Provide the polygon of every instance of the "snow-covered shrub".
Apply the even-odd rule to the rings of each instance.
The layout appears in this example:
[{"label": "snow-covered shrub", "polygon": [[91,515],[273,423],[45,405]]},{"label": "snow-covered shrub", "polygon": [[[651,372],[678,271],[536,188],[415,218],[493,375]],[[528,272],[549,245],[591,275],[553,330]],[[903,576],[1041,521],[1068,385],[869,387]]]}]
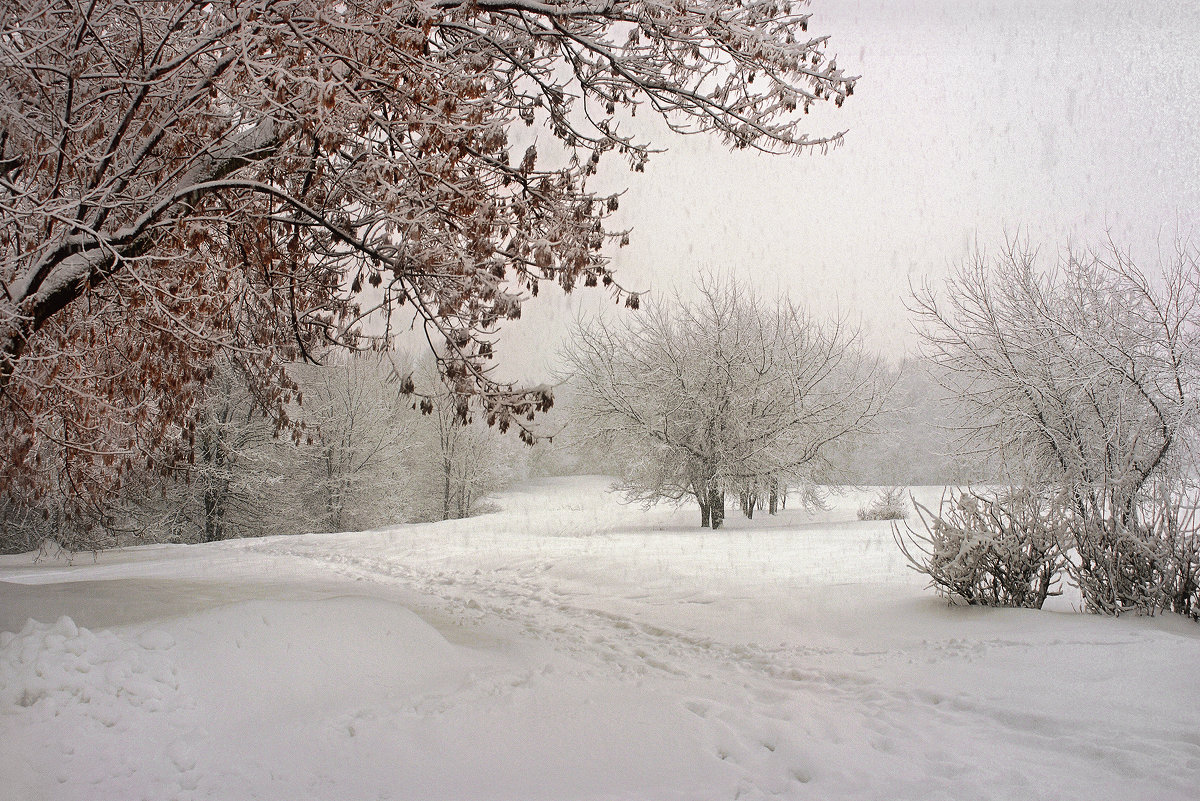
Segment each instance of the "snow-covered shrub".
[{"label": "snow-covered shrub", "polygon": [[1115,615],[1127,612],[1152,615],[1161,610],[1167,600],[1172,560],[1167,542],[1154,530],[1138,524],[1127,525],[1111,520],[1098,520],[1089,518],[1079,524],[1075,536],[1076,557],[1071,561],[1070,572],[1081,591],[1085,605],[1089,611]]},{"label": "snow-covered shrub", "polygon": [[1172,610],[1195,614],[1195,527],[1187,521],[1197,493],[1180,489],[1195,482],[1197,429],[1200,425],[1195,356],[1200,338],[1200,251],[1183,245],[1152,271],[1143,270],[1115,245],[1096,252],[1067,251],[1055,266],[1041,264],[1036,248],[1012,240],[995,258],[977,254],[939,289],[925,287],[913,297],[927,351],[967,417],[965,449],[985,455],[1018,481],[1054,490],[1069,501],[1071,576],[1078,584],[1087,610],[1107,614]]},{"label": "snow-covered shrub", "polygon": [[1020,488],[995,496],[951,489],[943,498],[936,514],[914,500],[923,533],[904,522],[902,533],[899,522],[893,524],[893,537],[913,569],[930,577],[930,586],[947,599],[975,605],[1040,608],[1049,595],[1058,594],[1055,583],[1065,563],[1063,547],[1069,536],[1069,514],[1060,495],[1048,499],[1029,489]]},{"label": "snow-covered shrub", "polygon": [[1200,619],[1200,537],[1196,522],[1196,500],[1188,493],[1156,485],[1152,497],[1133,502],[1121,517],[1110,513],[1092,515],[1078,520],[1073,527],[1075,553],[1067,567],[1072,579],[1079,587],[1088,611],[1114,615],[1130,612],[1151,615],[1165,610]]},{"label": "snow-covered shrub", "polygon": [[1200,533],[1193,527],[1185,537],[1181,537],[1177,543],[1174,553],[1174,568],[1169,588],[1169,602],[1168,609],[1200,621]]},{"label": "snow-covered shrub", "polygon": [[909,504],[905,496],[907,488],[903,487],[884,488],[872,501],[869,505],[859,507],[857,514],[859,520],[900,520],[907,519],[909,512]]}]

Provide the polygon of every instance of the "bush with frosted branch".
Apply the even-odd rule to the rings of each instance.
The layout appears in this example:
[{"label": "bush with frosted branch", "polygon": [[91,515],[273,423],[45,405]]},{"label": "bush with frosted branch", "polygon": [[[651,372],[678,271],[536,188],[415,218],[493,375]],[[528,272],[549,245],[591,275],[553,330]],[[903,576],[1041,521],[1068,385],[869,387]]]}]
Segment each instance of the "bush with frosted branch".
[{"label": "bush with frosted branch", "polygon": [[1047,264],[1030,245],[1011,240],[996,256],[976,255],[939,288],[927,286],[914,293],[913,306],[927,353],[964,416],[965,445],[999,465],[1012,480],[1065,496],[1075,557],[1071,569],[1089,611],[1111,614],[1193,610],[1194,543],[1189,506],[1178,493],[1161,490],[1196,472],[1197,378],[1200,374],[1200,250],[1185,240],[1150,270],[1141,269],[1129,254],[1112,244],[1099,251],[1067,250],[1055,264]]},{"label": "bush with frosted branch", "polygon": [[1069,540],[1069,516],[1061,496],[1047,498],[1025,487],[992,496],[970,491],[951,490],[942,499],[936,514],[913,499],[923,533],[906,524],[893,523],[893,536],[913,569],[930,577],[930,586],[949,600],[974,605],[1040,608],[1048,596],[1059,594],[1056,583],[1065,561],[1063,543]]},{"label": "bush with frosted branch", "polygon": [[909,512],[908,502],[905,498],[907,488],[903,487],[883,488],[869,505],[860,506],[857,512],[858,519],[863,521],[872,520],[900,520],[907,519]]},{"label": "bush with frosted branch", "polygon": [[1158,482],[1148,497],[1141,498],[1120,514],[1096,514],[1080,518],[1074,526],[1074,557],[1067,567],[1072,580],[1080,587],[1087,610],[1114,615],[1129,613],[1152,615],[1162,611],[1176,612],[1200,620],[1200,537],[1197,532],[1195,492]]}]

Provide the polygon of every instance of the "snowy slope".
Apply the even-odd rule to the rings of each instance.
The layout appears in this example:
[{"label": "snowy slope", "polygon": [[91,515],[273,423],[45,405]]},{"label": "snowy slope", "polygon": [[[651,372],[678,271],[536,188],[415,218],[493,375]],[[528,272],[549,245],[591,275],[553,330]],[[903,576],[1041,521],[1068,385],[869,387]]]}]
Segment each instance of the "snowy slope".
[{"label": "snowy slope", "polygon": [[897,555],[887,524],[854,521],[861,494],[837,498],[831,511],[746,521],[734,513],[720,533],[699,531],[695,511],[621,505],[601,479],[554,479],[525,486],[500,498],[501,511],[481,518],[371,532],[235,541],[205,546],[148,546],[73,560],[0,557],[0,799],[704,799],[1188,799],[1200,797],[1200,626],[1171,618],[1110,620],[1072,613],[1068,597],[1053,611],[953,609],[929,595]]}]

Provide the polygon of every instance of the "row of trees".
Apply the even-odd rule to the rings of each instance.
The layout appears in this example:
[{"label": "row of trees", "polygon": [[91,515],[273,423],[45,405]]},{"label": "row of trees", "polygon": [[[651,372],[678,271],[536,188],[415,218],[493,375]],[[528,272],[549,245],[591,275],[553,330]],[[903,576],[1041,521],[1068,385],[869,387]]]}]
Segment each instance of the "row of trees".
[{"label": "row of trees", "polygon": [[[970,575],[967,585],[999,581],[999,573],[1012,573],[1023,559],[1040,563],[1027,575],[1038,576],[1043,590],[1033,595],[1008,590],[1007,597],[1045,598],[1044,576],[1062,567],[1078,586],[1089,609],[1106,613],[1171,611],[1200,616],[1200,542],[1195,517],[1200,491],[1196,446],[1200,379],[1200,259],[1194,247],[1180,246],[1162,270],[1148,274],[1114,246],[1101,253],[1069,253],[1051,269],[1043,267],[1032,249],[1012,243],[995,259],[979,257],[964,266],[940,291],[928,286],[914,296],[924,341],[950,392],[966,412],[968,441],[993,464],[997,475],[1018,488],[985,500],[975,493],[954,497],[919,539],[928,557],[916,562],[944,590]],[[982,505],[992,511],[982,517],[975,512]],[[1004,569],[982,568],[990,560]],[[976,589],[958,596],[978,598]],[[962,521],[992,520],[987,526]],[[1071,557],[1057,562],[1059,550]]]},{"label": "row of trees", "polygon": [[335,351],[327,354],[324,365],[292,365],[298,404],[291,411],[304,435],[299,443],[278,435],[275,420],[247,385],[246,375],[235,361],[222,363],[206,387],[193,428],[187,430],[191,457],[167,469],[152,463],[130,472],[113,500],[88,514],[66,514],[53,493],[32,504],[5,503],[0,510],[0,550],[21,551],[36,548],[48,538],[76,551],[144,541],[204,542],[264,534],[356,530],[398,523],[464,517],[479,511],[483,497],[524,473],[530,457],[525,446],[480,423],[462,425],[456,418],[456,398],[444,386],[431,359],[419,363],[414,373],[406,359],[394,353],[349,354]]}]

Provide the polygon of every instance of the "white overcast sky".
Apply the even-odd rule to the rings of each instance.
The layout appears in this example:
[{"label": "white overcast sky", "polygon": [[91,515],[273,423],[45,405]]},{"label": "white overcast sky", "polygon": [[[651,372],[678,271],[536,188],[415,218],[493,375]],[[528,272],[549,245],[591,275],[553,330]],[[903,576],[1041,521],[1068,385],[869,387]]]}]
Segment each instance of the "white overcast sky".
[{"label": "white overcast sky", "polygon": [[[629,189],[622,202],[620,223],[633,227],[632,243],[611,253],[625,286],[661,292],[690,283],[699,269],[715,269],[751,279],[766,290],[785,290],[820,315],[846,309],[867,328],[869,342],[896,357],[914,342],[901,300],[912,283],[942,275],[976,248],[993,251],[1006,233],[1019,232],[1052,256],[1067,244],[1100,245],[1107,235],[1149,264],[1180,234],[1200,238],[1200,10],[1196,3],[1149,0],[813,0],[810,33],[830,35],[828,51],[861,79],[844,108],[813,116],[813,135],[848,129],[844,145],[830,153],[788,157],[729,151],[714,139],[655,134],[652,140],[670,151],[653,157],[644,175],[621,172],[614,178]],[[568,299],[550,288],[527,305],[522,323],[506,331],[499,352],[510,372],[540,381],[582,299],[587,308],[603,298],[590,291]]]}]

